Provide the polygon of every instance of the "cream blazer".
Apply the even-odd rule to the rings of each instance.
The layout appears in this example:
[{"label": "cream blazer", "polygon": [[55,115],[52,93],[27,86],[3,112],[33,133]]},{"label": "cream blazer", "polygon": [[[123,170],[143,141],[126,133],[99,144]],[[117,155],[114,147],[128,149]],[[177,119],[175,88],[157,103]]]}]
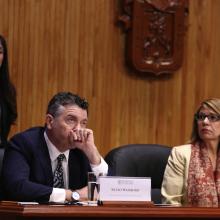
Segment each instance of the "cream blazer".
[{"label": "cream blazer", "polygon": [[166,167],[162,184],[161,192],[163,197],[162,200],[163,203],[172,204],[177,204],[182,205],[187,203],[187,199],[186,195],[187,189],[187,184],[189,165],[191,153],[191,144],[186,144],[188,145],[184,145],[173,147],[173,148],[169,157],[168,160]]}]

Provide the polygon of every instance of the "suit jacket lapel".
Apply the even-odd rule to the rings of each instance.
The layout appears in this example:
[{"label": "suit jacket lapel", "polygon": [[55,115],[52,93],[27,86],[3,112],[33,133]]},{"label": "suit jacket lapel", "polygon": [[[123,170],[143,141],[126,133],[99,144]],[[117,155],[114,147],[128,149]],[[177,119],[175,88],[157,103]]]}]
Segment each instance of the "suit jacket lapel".
[{"label": "suit jacket lapel", "polygon": [[[72,150],[70,150],[68,165],[69,169],[69,188],[72,189],[76,189],[76,184],[77,186],[76,179],[77,179],[80,177],[76,176],[78,172],[77,173],[76,167],[78,167],[76,163],[77,158],[76,157],[76,156]],[[75,175],[75,179],[74,177]]]},{"label": "suit jacket lapel", "polygon": [[89,162],[86,156],[80,150],[76,149],[74,149],[70,150],[68,165],[69,167],[69,188],[73,190],[82,188],[83,187],[87,185],[87,172],[90,171],[91,171],[91,166],[90,168]]},{"label": "suit jacket lapel", "polygon": [[41,137],[39,138],[40,142],[39,147],[38,145],[39,151],[39,159],[41,164],[43,168],[43,171],[45,175],[46,182],[51,186],[53,186],[53,175],[52,170],[50,157],[47,145],[42,131]]}]

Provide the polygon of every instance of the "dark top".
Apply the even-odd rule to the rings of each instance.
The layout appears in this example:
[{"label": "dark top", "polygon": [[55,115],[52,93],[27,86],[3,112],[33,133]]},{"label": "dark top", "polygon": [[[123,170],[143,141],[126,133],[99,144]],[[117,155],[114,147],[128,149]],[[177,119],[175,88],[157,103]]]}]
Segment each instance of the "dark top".
[{"label": "dark top", "polygon": [[11,112],[9,107],[8,104],[0,99],[0,107],[1,111],[0,118],[0,141],[1,139],[0,147],[6,147],[7,142],[7,138],[10,130],[11,125],[14,119],[14,116],[12,112]]},{"label": "dark top", "polygon": [[[44,136],[45,127],[35,127],[15,135],[10,141],[8,147],[5,152],[2,171],[2,178],[4,195],[4,199],[22,201],[29,201],[48,202],[53,188],[53,176],[50,157]],[[83,152],[77,149],[70,150],[68,163],[69,169],[69,188],[73,190],[81,188],[87,185],[87,172],[92,170],[91,169],[88,159]]]}]

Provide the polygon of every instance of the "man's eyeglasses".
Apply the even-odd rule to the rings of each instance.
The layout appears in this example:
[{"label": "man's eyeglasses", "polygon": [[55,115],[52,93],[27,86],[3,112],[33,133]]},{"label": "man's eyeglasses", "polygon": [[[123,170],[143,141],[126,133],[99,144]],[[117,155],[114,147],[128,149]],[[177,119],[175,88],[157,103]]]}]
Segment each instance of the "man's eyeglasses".
[{"label": "man's eyeglasses", "polygon": [[201,113],[197,113],[199,114],[195,114],[195,119],[198,121],[204,121],[206,117],[207,118],[209,118],[207,119],[211,122],[215,122],[220,120],[220,115],[218,115],[212,114],[208,115]]}]

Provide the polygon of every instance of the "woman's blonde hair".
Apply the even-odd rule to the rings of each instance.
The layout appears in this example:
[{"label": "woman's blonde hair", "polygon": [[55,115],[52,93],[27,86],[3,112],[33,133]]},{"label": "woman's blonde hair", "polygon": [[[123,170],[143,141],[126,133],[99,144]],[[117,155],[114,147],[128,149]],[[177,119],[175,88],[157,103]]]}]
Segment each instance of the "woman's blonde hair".
[{"label": "woman's blonde hair", "polygon": [[[195,115],[199,113],[200,109],[203,107],[208,108],[212,110],[219,115],[220,115],[220,99],[216,98],[212,98],[208,99],[202,102],[199,107],[198,110],[197,110]],[[196,119],[194,116],[193,125],[191,136],[191,138],[190,142],[193,143],[194,143],[201,140],[200,136],[199,138],[198,129],[198,124]]]}]

